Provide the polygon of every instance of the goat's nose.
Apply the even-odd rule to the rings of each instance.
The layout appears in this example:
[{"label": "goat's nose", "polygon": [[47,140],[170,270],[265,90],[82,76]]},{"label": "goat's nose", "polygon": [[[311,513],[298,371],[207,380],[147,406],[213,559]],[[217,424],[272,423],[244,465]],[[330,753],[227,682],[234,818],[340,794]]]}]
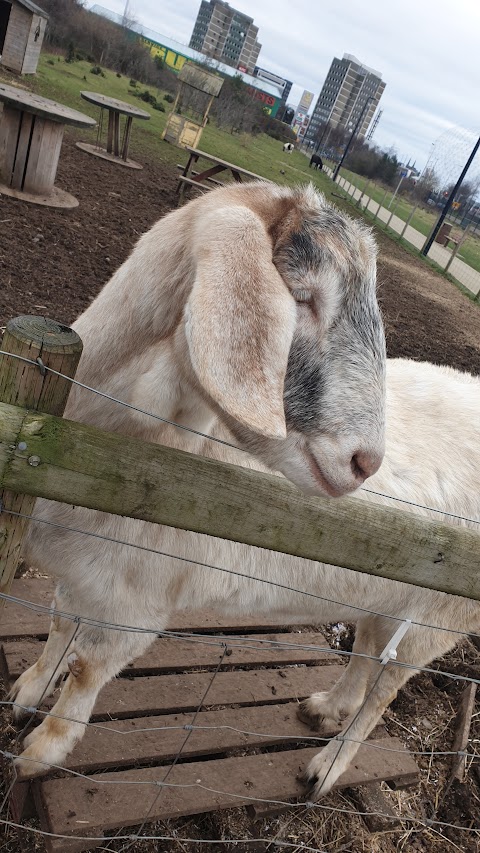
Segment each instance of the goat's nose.
[{"label": "goat's nose", "polygon": [[376,473],[380,467],[384,456],[378,453],[369,451],[358,451],[353,454],[351,461],[351,468],[355,478],[359,483],[363,483],[366,479]]}]

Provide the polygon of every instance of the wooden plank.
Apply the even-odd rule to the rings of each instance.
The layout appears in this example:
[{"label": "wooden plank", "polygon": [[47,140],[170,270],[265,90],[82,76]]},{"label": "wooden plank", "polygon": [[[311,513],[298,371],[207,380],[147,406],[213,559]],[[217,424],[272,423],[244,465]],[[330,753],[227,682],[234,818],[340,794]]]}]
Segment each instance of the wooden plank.
[{"label": "wooden plank", "polygon": [[23,184],[30,147],[34,117],[28,113],[22,113],[17,143],[14,166],[10,185],[14,188],[19,189],[23,189]]},{"label": "wooden plank", "polygon": [[470,682],[465,688],[462,693],[459,707],[457,713],[454,726],[455,730],[455,734],[452,746],[452,750],[458,754],[452,757],[451,766],[451,774],[450,779],[457,779],[460,783],[464,781],[466,769],[466,760],[465,753],[467,749],[469,741],[472,716],[475,706],[475,702],[477,687],[476,683]]},{"label": "wooden plank", "polygon": [[31,147],[25,174],[25,179],[23,188],[25,192],[42,195],[48,195],[53,188],[55,180],[63,137],[64,128],[62,124],[37,117],[34,126]]},{"label": "wooden plank", "polygon": [[348,792],[349,795],[354,802],[364,821],[370,832],[377,832],[386,831],[396,828],[400,823],[400,818],[381,788],[380,783],[377,783],[366,786],[361,785]]},{"label": "wooden plank", "polygon": [[[188,730],[183,727],[192,724],[192,713],[144,717],[101,723],[102,728],[88,728],[83,739],[67,759],[65,765],[68,769],[84,773],[90,773],[100,770],[156,764],[173,760],[186,738]],[[200,712],[195,719],[196,728],[191,733],[182,751],[182,757],[219,754],[239,749],[264,748],[301,740],[315,735],[297,716],[298,702],[291,702],[286,704],[245,707]],[[319,737],[318,748],[324,745],[324,741]],[[242,734],[239,729],[253,734]]]},{"label": "wooden plank", "polygon": [[[172,614],[169,629],[173,631],[189,631],[195,633],[244,633],[242,632],[288,631],[295,626],[295,622],[279,622],[280,617],[276,614],[232,615],[203,610],[196,611],[183,611]],[[31,637],[46,639],[50,624],[50,617],[48,613],[31,609],[20,603],[7,602],[3,612],[0,627],[0,639],[17,639]],[[28,578],[15,579],[12,588],[12,595],[26,602],[35,603],[49,608],[54,596],[55,582],[50,578],[40,577]]]},{"label": "wooden plank", "polygon": [[[419,517],[401,510],[370,504],[357,498],[329,500],[305,495],[285,479],[192,454],[44,414],[25,415],[18,437],[43,463],[33,467],[24,454],[16,454],[6,463],[0,465],[0,485],[10,490],[193,531],[289,554],[474,599],[480,600],[480,577],[477,566],[478,532]],[[312,566],[312,579],[307,590],[316,591],[315,570]],[[8,405],[0,402],[0,417],[7,414]]]},{"label": "wooden plank", "polygon": [[[180,675],[176,674],[128,679],[124,678],[112,681],[103,688],[97,700],[92,717],[93,721],[191,711],[198,707],[206,690],[212,679],[212,672],[194,672]],[[258,704],[273,704],[305,698],[313,692],[330,690],[345,670],[342,666],[331,665],[306,667],[293,666],[282,669],[265,669],[250,671],[218,672],[209,690],[206,705],[210,708],[232,704],[242,706]],[[54,700],[50,699],[44,707],[51,708]]]},{"label": "wooden plank", "polygon": [[[7,601],[3,610],[0,625],[0,637],[5,638],[15,638],[35,636],[45,639],[48,634],[50,623],[50,618],[47,612],[35,610],[14,602]],[[13,582],[10,594],[24,601],[50,608],[54,595],[55,583],[52,578],[38,577],[17,578]]]},{"label": "wooden plank", "polygon": [[1,114],[0,127],[0,180],[10,187],[15,163],[17,145],[20,128],[22,113],[16,109],[12,109],[5,105]]},{"label": "wooden plank", "polygon": [[[338,661],[338,655],[331,651],[318,651],[313,648],[298,649],[294,646],[299,643],[319,649],[329,649],[327,641],[320,633],[290,634],[276,634],[250,635],[240,640],[227,637],[205,642],[163,638],[156,640],[146,653],[127,666],[123,674],[129,676],[141,676],[204,668],[214,668],[218,664],[219,642],[228,643],[228,652],[221,669],[249,668],[261,665],[267,666],[299,664],[313,665]],[[4,676],[9,680],[18,678],[24,670],[35,663],[43,650],[43,642],[35,640],[4,643],[0,650],[0,665]]]},{"label": "wooden plank", "polygon": [[205,192],[209,190],[208,186],[204,185],[197,180],[193,178],[189,178],[185,176],[180,176],[178,179],[179,183],[177,187],[177,191],[180,186],[184,184],[193,186],[193,187],[202,192]]},{"label": "wooden plank", "polygon": [[[306,799],[306,794],[298,778],[319,749],[309,748],[191,763],[178,764],[169,772],[168,783],[177,787],[159,788],[157,783],[163,780],[169,768],[149,768],[97,775],[89,778],[56,779],[35,783],[36,804],[42,812],[43,823],[51,832],[67,835],[95,835],[110,834],[113,830],[138,824],[148,815],[149,822],[245,805],[257,798],[285,801]],[[336,788],[352,787],[383,779],[387,781],[417,772],[416,764],[398,739],[369,742],[374,746],[387,746],[400,752],[372,748],[368,743],[361,746],[354,761],[338,781]],[[48,842],[48,850],[69,851],[68,841]],[[96,844],[86,839],[85,849]],[[117,785],[108,782],[122,782]]]}]

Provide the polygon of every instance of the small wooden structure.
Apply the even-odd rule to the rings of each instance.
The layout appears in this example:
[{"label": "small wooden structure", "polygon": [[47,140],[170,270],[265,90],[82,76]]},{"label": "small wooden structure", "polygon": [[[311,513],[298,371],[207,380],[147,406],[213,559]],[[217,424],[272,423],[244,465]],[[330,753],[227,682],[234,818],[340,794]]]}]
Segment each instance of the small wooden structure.
[{"label": "small wooden structure", "polygon": [[96,123],[92,118],[61,104],[17,87],[0,84],[0,102],[5,103],[0,119],[0,193],[26,201],[48,206],[70,208],[78,206],[77,198],[54,186],[65,124],[81,127],[94,127]]},{"label": "small wooden structure", "polygon": [[[98,128],[96,144],[77,142],[77,147],[86,152],[118,164],[135,169],[142,169],[143,166],[128,158],[128,153],[133,117],[145,120],[151,119],[149,113],[130,104],[102,94],[86,91],[81,91],[81,97],[85,100],[100,107],[100,118]],[[100,140],[103,124],[103,109],[108,111],[108,124],[106,148],[101,147]],[[120,115],[126,116],[125,124],[122,139],[120,131]]]},{"label": "small wooden structure", "polygon": [[34,74],[36,71],[48,17],[47,13],[30,0],[0,0],[0,64],[12,71],[22,74]]},{"label": "small wooden structure", "polygon": [[[190,156],[185,167],[180,164],[176,164],[182,171],[176,190],[181,202],[187,189],[193,188],[201,192],[207,191],[215,186],[223,186],[225,182],[218,180],[215,176],[223,172],[230,173],[234,181],[238,183],[245,181],[262,181],[270,184],[270,180],[219,158],[214,155],[201,151],[197,148],[185,145],[185,149],[189,152]],[[210,166],[199,168],[198,172],[193,167],[197,165],[199,158],[207,161]]]},{"label": "small wooden structure", "polygon": [[[179,73],[180,86],[163,134],[162,139],[182,147],[190,146],[195,148],[199,144],[203,129],[207,123],[208,115],[214,98],[219,96],[223,83],[223,79],[217,75],[206,70],[190,62],[186,62]],[[211,96],[201,117],[200,122],[196,122],[187,116],[178,114],[182,104],[185,86]]]}]

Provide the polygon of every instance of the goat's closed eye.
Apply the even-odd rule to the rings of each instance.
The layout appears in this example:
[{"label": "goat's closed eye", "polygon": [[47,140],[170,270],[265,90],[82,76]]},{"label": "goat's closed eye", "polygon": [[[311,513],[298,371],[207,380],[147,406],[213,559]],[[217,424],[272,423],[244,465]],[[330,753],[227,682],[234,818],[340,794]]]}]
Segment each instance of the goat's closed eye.
[{"label": "goat's closed eye", "polygon": [[305,289],[292,289],[292,295],[296,302],[301,303],[308,303],[312,301],[312,293]]}]

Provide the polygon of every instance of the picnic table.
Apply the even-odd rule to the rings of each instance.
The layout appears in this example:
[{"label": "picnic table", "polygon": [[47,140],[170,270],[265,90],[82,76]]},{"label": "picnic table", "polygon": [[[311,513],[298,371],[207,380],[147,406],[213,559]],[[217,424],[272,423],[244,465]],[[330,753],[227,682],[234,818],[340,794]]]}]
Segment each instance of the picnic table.
[{"label": "picnic table", "polygon": [[[182,170],[176,192],[182,198],[186,188],[192,187],[202,192],[210,189],[214,186],[222,186],[223,182],[214,177],[223,172],[230,172],[235,182],[240,183],[244,181],[258,180],[270,183],[268,179],[242,168],[235,164],[223,160],[216,156],[192,147],[185,146],[185,150],[189,152],[189,158],[185,167],[179,166]],[[192,169],[201,158],[212,164],[199,171]]]},{"label": "picnic table", "polygon": [[65,124],[80,127],[94,127],[96,123],[94,119],[66,106],[21,88],[0,83],[0,101],[4,105],[0,120],[0,193],[30,202],[55,207],[73,208],[78,205],[77,198],[54,186]]},{"label": "picnic table", "polygon": [[[100,107],[100,116],[96,144],[78,142],[77,147],[86,152],[118,164],[135,169],[142,169],[143,166],[130,159],[128,153],[133,118],[147,120],[151,117],[149,113],[126,102],[98,93],[87,91],[80,91],[81,97],[88,102]],[[103,109],[108,111],[108,124],[106,149],[99,145],[103,127]],[[120,131],[120,115],[126,116],[126,120],[122,139]]]}]

